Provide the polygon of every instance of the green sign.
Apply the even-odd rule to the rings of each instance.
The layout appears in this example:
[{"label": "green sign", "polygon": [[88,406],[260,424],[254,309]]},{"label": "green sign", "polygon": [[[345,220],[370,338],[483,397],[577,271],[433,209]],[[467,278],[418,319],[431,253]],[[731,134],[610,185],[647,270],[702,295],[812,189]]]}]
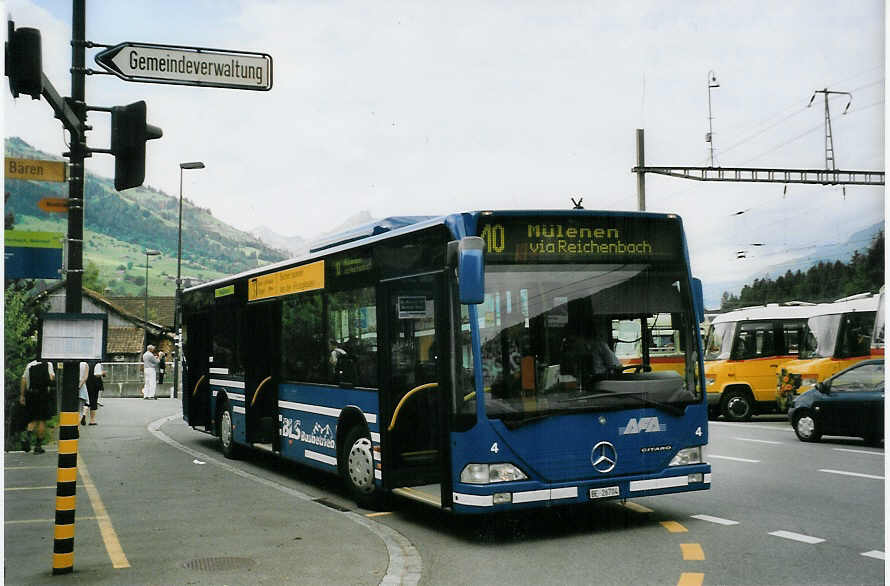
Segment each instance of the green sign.
[{"label": "green sign", "polygon": [[214,297],[217,298],[233,295],[235,291],[234,285],[227,286],[215,289],[214,293]]}]

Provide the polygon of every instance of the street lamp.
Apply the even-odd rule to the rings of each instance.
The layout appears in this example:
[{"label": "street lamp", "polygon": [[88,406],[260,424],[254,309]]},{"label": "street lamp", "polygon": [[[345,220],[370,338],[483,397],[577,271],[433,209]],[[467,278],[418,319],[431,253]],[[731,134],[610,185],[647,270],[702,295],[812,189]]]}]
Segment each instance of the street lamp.
[{"label": "street lamp", "polygon": [[713,138],[712,125],[711,102],[711,88],[720,88],[720,85],[713,70],[709,70],[707,79],[708,83],[708,103],[709,113],[708,117],[709,125],[709,130],[706,137],[706,142],[708,142],[710,146],[710,167],[714,167],[714,155]]},{"label": "street lamp", "polygon": [[174,326],[175,343],[176,345],[174,359],[174,374],[173,397],[178,397],[179,387],[181,352],[182,345],[181,326],[181,296],[182,290],[181,269],[182,235],[183,170],[189,169],[202,169],[206,167],[202,161],[195,161],[193,162],[182,162],[179,164],[180,170],[180,182],[179,205],[177,262],[176,289],[175,293]]},{"label": "street lamp", "polygon": [[158,256],[161,254],[159,250],[147,249],[144,252],[146,256],[145,269],[145,290],[144,313],[144,346],[147,346],[148,328],[147,329],[148,321],[147,317],[148,301],[148,279],[149,257],[152,256]]}]

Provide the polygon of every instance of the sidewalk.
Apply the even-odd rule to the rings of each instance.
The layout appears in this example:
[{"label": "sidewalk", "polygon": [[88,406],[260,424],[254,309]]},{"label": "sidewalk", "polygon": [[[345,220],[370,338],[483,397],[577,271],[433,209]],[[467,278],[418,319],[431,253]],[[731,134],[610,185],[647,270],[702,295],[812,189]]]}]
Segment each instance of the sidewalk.
[{"label": "sidewalk", "polygon": [[[275,584],[305,582],[332,584],[378,584],[385,575],[389,561],[388,547],[366,519],[321,506],[294,488],[295,480],[268,463],[255,466],[247,462],[225,461],[216,449],[213,437],[190,429],[181,421],[180,401],[162,398],[156,401],[105,397],[96,426],[80,426],[77,487],[74,573],[53,577],[52,564],[57,455],[54,442],[44,454],[7,452],[4,460],[5,584],[101,583],[106,584]],[[163,441],[147,427],[167,416],[174,416],[160,425],[160,430],[170,441]]]}]

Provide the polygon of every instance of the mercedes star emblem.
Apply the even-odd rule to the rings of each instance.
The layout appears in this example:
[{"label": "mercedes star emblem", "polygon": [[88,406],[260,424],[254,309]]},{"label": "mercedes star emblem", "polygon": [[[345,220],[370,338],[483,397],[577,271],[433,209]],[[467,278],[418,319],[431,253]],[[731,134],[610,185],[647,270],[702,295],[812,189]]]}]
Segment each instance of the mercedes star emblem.
[{"label": "mercedes star emblem", "polygon": [[601,441],[594,446],[591,452],[591,462],[594,468],[599,472],[604,474],[613,470],[617,463],[618,456],[614,445],[606,441]]}]

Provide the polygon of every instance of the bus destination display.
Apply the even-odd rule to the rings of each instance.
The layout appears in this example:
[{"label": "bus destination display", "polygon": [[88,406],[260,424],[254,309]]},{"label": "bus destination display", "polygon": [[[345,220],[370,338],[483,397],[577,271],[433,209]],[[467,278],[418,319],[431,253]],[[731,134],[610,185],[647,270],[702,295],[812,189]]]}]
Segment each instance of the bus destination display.
[{"label": "bus destination display", "polygon": [[480,235],[486,242],[486,262],[501,263],[642,262],[678,260],[682,251],[679,222],[645,218],[601,217],[593,218],[523,218],[497,217],[481,224]]}]

